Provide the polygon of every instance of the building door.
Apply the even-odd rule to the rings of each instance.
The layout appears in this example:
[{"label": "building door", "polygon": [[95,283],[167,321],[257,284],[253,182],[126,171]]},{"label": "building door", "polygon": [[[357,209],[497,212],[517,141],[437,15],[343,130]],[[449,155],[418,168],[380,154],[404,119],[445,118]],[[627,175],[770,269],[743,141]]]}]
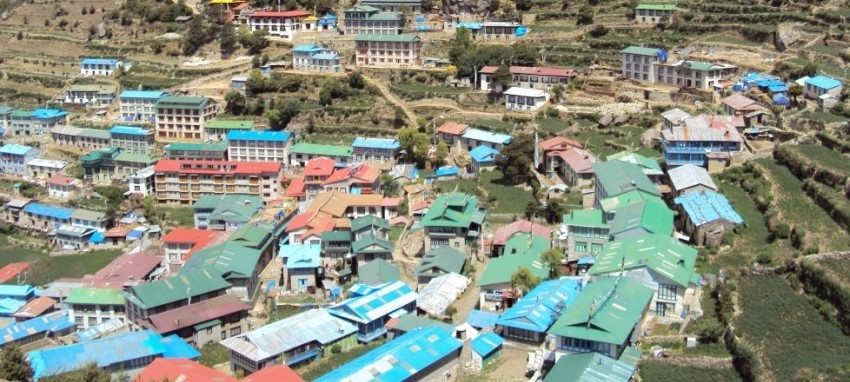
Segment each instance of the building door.
[{"label": "building door", "polygon": [[666,305],[665,303],[657,302],[656,305],[656,315],[661,317],[666,316]]}]

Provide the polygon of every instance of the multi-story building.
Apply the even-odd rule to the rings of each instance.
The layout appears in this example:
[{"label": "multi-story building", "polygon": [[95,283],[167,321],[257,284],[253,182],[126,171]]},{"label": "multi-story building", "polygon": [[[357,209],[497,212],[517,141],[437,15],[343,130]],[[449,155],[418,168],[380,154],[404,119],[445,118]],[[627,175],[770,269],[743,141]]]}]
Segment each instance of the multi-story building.
[{"label": "multi-story building", "polygon": [[117,147],[123,152],[132,153],[149,153],[152,147],[155,143],[154,132],[143,128],[128,126],[115,126],[109,130],[110,136],[110,146]]},{"label": "multi-story building", "polygon": [[460,22],[455,25],[455,30],[462,28],[469,30],[473,39],[476,40],[513,40],[526,34],[528,29],[516,22],[490,21],[484,22]]},{"label": "multi-story building", "polygon": [[379,9],[380,11],[389,12],[399,12],[408,11],[414,13],[419,13],[423,11],[422,8],[421,0],[365,0],[361,2],[361,6],[368,6]]},{"label": "multi-story building", "polygon": [[315,45],[300,45],[292,48],[292,64],[294,70],[328,73],[337,73],[342,71],[341,59],[337,51]]},{"label": "multi-story building", "polygon": [[255,123],[251,120],[214,120],[206,122],[205,127],[207,139],[216,142],[225,140],[228,133],[232,131],[249,131],[254,129]]},{"label": "multi-story building", "polygon": [[80,163],[84,170],[84,173],[87,179],[97,180],[104,178],[111,178],[115,171],[116,165],[116,157],[120,154],[120,150],[115,147],[105,147],[100,149],[94,150],[80,157]]},{"label": "multi-story building", "polygon": [[311,288],[315,288],[320,277],[319,272],[323,269],[321,261],[321,246],[314,244],[287,244],[280,247],[279,256],[283,265],[282,271],[283,275],[283,287],[287,290],[304,292]]},{"label": "multi-story building", "polygon": [[606,221],[603,210],[594,209],[592,210],[575,210],[570,213],[563,216],[563,221],[559,233],[559,238],[562,242],[562,248],[564,248],[568,261],[573,262],[577,261],[581,258],[589,255],[597,256],[602,252],[604,245],[608,243],[611,237],[610,233],[611,225]]},{"label": "multi-story building", "polygon": [[396,139],[368,138],[360,137],[356,137],[352,144],[354,159],[355,162],[376,162],[391,166],[395,164],[396,159],[400,152],[400,142]]},{"label": "multi-story building", "polygon": [[231,161],[239,161],[272,162],[284,164],[288,164],[289,154],[289,150],[292,145],[291,133],[287,131],[268,131],[232,131],[227,134],[228,158]]},{"label": "multi-story building", "polygon": [[26,167],[26,163],[41,156],[41,150],[28,146],[17,144],[6,144],[0,148],[0,172],[1,172],[7,175],[19,176],[23,177],[27,174]]},{"label": "multi-story building", "polygon": [[202,143],[194,142],[177,142],[166,145],[164,150],[166,159],[179,160],[185,160],[224,161],[228,159],[227,153],[228,149],[227,142]]},{"label": "multi-story building", "polygon": [[669,20],[669,19],[677,9],[676,4],[639,4],[634,8],[635,16],[635,21],[639,23],[656,24]]},{"label": "multi-story building", "polygon": [[33,135],[40,135],[49,131],[49,129],[55,126],[67,123],[67,118],[69,112],[59,109],[40,108],[33,110],[15,110],[11,112],[11,132],[6,132],[6,136]]},{"label": "multi-story building", "polygon": [[737,74],[738,68],[733,65],[680,60],[674,63],[668,63],[668,54],[661,49],[630,46],[622,51],[622,73],[625,78],[647,83],[662,83],[703,90],[711,90],[722,81],[729,79]]},{"label": "multi-story building", "polygon": [[195,252],[215,243],[218,239],[220,233],[212,231],[178,227],[173,229],[161,239],[164,244],[164,259],[163,263],[167,268],[169,274],[177,274],[183,266],[188,258]]},{"label": "multi-story building", "polygon": [[86,58],[80,61],[80,74],[86,76],[111,76],[115,70],[119,70],[119,66],[123,64],[117,59],[95,58]]},{"label": "multi-story building", "polygon": [[639,165],[625,161],[615,160],[609,160],[609,161],[593,164],[595,201],[594,206],[601,209],[601,202],[605,199],[615,197],[636,190],[652,196],[661,197],[662,195],[659,189],[643,171]]},{"label": "multi-story building", "polygon": [[297,31],[305,29],[304,23],[311,14],[309,12],[297,10],[291,11],[258,11],[251,13],[248,17],[248,26],[251,32],[255,32],[259,30],[266,30],[270,36],[282,38],[291,41]]},{"label": "multi-story building", "polygon": [[11,116],[14,108],[4,105],[0,105],[0,128],[4,129],[4,130],[9,128],[11,124]]},{"label": "multi-story building", "polygon": [[558,176],[563,180],[564,184],[570,187],[586,187],[591,185],[594,175],[593,164],[598,163],[598,159],[591,153],[583,148],[571,147],[564,150],[556,150],[548,152],[545,159],[547,175],[551,177]]},{"label": "multi-story building", "polygon": [[371,288],[371,293],[349,299],[328,308],[328,312],[332,315],[349,322],[357,327],[357,339],[361,342],[368,343],[386,334],[387,330],[385,324],[396,315],[400,315],[415,311],[416,307],[417,293],[401,281],[388,283],[378,288]]},{"label": "multi-story building", "polygon": [[111,135],[109,131],[98,129],[85,128],[80,130],[77,146],[83,149],[92,150],[98,150],[109,146],[110,144]]},{"label": "multi-story building", "polygon": [[234,231],[238,229],[246,223],[258,212],[264,208],[262,203],[258,195],[238,194],[207,194],[201,196],[198,201],[192,205],[194,212],[194,227],[198,229],[222,231]]},{"label": "multi-story building", "polygon": [[380,35],[387,34],[396,35],[402,33],[405,25],[405,20],[403,15],[398,12],[382,12],[377,8],[367,5],[360,4],[344,11],[344,17],[343,32],[346,34],[373,34]]},{"label": "multi-story building", "polygon": [[276,198],[280,190],[280,181],[282,174],[282,167],[281,163],[259,162],[199,161],[161,160],[155,166],[156,177],[155,181],[157,199],[159,203],[167,203],[188,205],[198,200],[202,194],[245,194],[258,195],[264,203]]},{"label": "multi-story building", "polygon": [[64,92],[64,102],[72,104],[80,104],[93,106],[110,105],[114,103],[117,91],[116,86],[112,85],[98,84],[89,85],[81,84],[75,84],[67,87]]},{"label": "multi-story building", "polygon": [[705,167],[711,172],[722,169],[732,156],[742,151],[743,140],[736,127],[729,123],[727,119],[708,115],[701,115],[686,120],[684,126],[675,126],[662,130],[662,146],[667,168],[688,164]]},{"label": "multi-story building", "polygon": [[396,215],[396,207],[385,206],[385,199],[381,194],[360,195],[332,192],[319,193],[305,210],[293,218],[285,230],[289,243],[294,244],[304,243],[311,244],[321,244],[322,233],[333,231],[337,225],[344,227],[350,226],[350,219],[355,219],[364,216],[373,215],[384,218],[390,218]]},{"label": "multi-story building", "polygon": [[108,288],[94,288],[84,287],[82,288],[72,288],[68,296],[63,301],[68,308],[68,317],[73,322],[81,329],[87,329],[112,319],[117,318],[125,319],[125,299],[120,293],[118,289]]},{"label": "multi-story building", "polygon": [[154,194],[154,166],[149,166],[132,173],[126,177],[129,193],[138,194],[144,197]]},{"label": "multi-story building", "polygon": [[166,96],[159,99],[155,105],[156,121],[155,120],[156,139],[166,141],[204,141],[204,124],[218,114],[218,102],[206,97],[196,96]]},{"label": "multi-story building", "polygon": [[76,188],[77,179],[75,178],[59,174],[55,174],[46,181],[48,192],[48,196],[52,198],[66,200],[74,196],[77,186]]},{"label": "multi-story building", "polygon": [[549,98],[548,93],[542,90],[516,87],[512,87],[504,92],[505,109],[510,112],[535,112],[546,104]]},{"label": "multi-story building", "polygon": [[19,225],[39,230],[48,231],[52,229],[57,225],[69,225],[71,222],[71,216],[75,211],[69,208],[59,207],[39,203],[31,202],[24,207],[18,221]]},{"label": "multi-story building", "polygon": [[108,222],[105,213],[96,211],[87,210],[87,209],[78,208],[73,210],[69,218],[70,220],[69,224],[74,227],[89,228],[100,230],[105,230]]},{"label": "multi-story building", "polygon": [[419,65],[421,61],[421,41],[419,37],[413,34],[393,35],[359,34],[355,37],[356,45],[355,61],[357,66],[383,66],[402,67]]},{"label": "multi-story building", "polygon": [[436,130],[437,138],[447,143],[450,148],[461,143],[463,134],[469,127],[468,125],[451,121],[446,121]]},{"label": "multi-story building", "polygon": [[653,83],[657,77],[656,74],[656,65],[666,61],[668,56],[663,49],[631,46],[622,51],[622,72],[624,77],[638,81]]},{"label": "multi-story building", "polygon": [[[513,81],[511,85],[523,88],[530,88],[549,91],[553,85],[558,84],[565,86],[570,83],[577,74],[574,70],[570,69],[543,67],[510,66],[509,69],[513,77]],[[500,84],[494,87],[491,83],[492,76],[498,68],[498,66],[485,66],[478,72],[480,90],[484,90],[503,91]]]},{"label": "multi-story building", "polygon": [[475,128],[466,128],[461,136],[461,140],[462,144],[467,151],[471,151],[477,147],[484,146],[500,151],[504,148],[505,145],[509,144],[512,139],[510,135],[492,132]]},{"label": "multi-story building", "polygon": [[158,161],[158,158],[149,153],[141,153],[121,152],[114,158],[115,166],[115,170],[114,175],[117,177],[125,177],[145,168],[152,166]]},{"label": "multi-story building", "polygon": [[177,335],[193,347],[200,348],[209,343],[216,342],[238,335],[248,330],[247,318],[249,306],[232,295],[222,295],[149,316],[147,320],[141,322],[140,326],[153,330],[163,335]]},{"label": "multi-story building", "polygon": [[155,106],[159,99],[172,95],[170,93],[163,91],[124,90],[119,95],[121,119],[126,122],[154,122],[156,118],[156,113]]},{"label": "multi-story building", "polygon": [[479,203],[476,197],[462,193],[455,192],[441,195],[434,200],[426,214],[422,218],[421,223],[425,230],[425,251],[448,246],[465,252],[469,240],[473,240],[480,235],[486,213],[479,209]]},{"label": "multi-story building", "polygon": [[296,166],[305,167],[310,160],[322,157],[325,157],[333,160],[337,163],[351,163],[353,156],[353,150],[351,146],[344,146],[320,144],[302,143],[297,143],[290,148],[290,165]]},{"label": "multi-story building", "polygon": [[25,167],[26,175],[36,179],[46,179],[63,172],[68,163],[67,161],[36,158],[27,161]]}]

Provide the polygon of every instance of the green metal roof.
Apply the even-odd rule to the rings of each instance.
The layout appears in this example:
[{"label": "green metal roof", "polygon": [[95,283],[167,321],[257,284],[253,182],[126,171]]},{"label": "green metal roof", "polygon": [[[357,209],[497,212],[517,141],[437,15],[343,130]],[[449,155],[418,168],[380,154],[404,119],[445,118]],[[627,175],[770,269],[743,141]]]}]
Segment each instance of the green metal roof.
[{"label": "green metal roof", "polygon": [[157,108],[166,108],[199,110],[205,107],[209,99],[205,97],[197,96],[165,96],[158,100],[155,106]]},{"label": "green metal roof", "polygon": [[351,231],[331,231],[322,233],[321,237],[322,243],[331,241],[336,242],[351,242]]},{"label": "green metal roof", "polygon": [[710,63],[706,62],[691,61],[687,62],[688,66],[691,70],[700,71],[707,71],[718,68],[717,67],[717,65]]},{"label": "green metal roof", "polygon": [[124,297],[116,289],[104,288],[73,288],[70,292],[67,298],[63,302],[70,304],[105,305],[124,305],[125,301]]},{"label": "green metal roof", "polygon": [[623,269],[635,269],[645,267],[685,288],[689,285],[694,274],[695,261],[697,257],[698,251],[690,246],[680,242],[671,236],[656,234],[648,234],[629,238],[617,240],[606,244],[601,254],[597,257],[594,265],[589,269],[588,274],[594,276],[616,273]]},{"label": "green metal roof", "polygon": [[639,10],[654,10],[671,11],[675,11],[677,8],[675,4],[640,4],[634,9]]},{"label": "green metal roof", "polygon": [[158,161],[158,158],[148,153],[137,153],[121,152],[115,159],[116,161],[131,162],[133,163],[152,164]]},{"label": "green metal roof", "polygon": [[612,277],[587,284],[576,299],[553,325],[548,332],[553,335],[619,345],[624,344],[635,326],[642,318],[644,312],[653,297],[653,290],[632,279]]},{"label": "green metal roof", "polygon": [[226,142],[206,143],[177,142],[176,142],[168,145],[165,148],[166,151],[203,151],[222,152],[226,152],[228,147]]},{"label": "green metal roof", "polygon": [[658,48],[649,48],[643,47],[631,46],[622,50],[621,53],[630,54],[642,55],[649,56],[658,56]]},{"label": "green metal roof", "polygon": [[[352,244],[352,250],[355,254],[368,253],[379,253],[392,252],[394,248],[393,242],[370,235],[366,235],[359,240],[354,241]],[[378,248],[371,248],[376,247]]]},{"label": "green metal roof", "polygon": [[632,354],[637,351],[637,358],[640,358],[640,350],[632,347],[626,348],[618,361],[598,353],[575,353],[567,354],[560,358],[542,382],[629,382],[636,369],[637,362]]},{"label": "green metal roof", "polygon": [[639,190],[634,190],[602,200],[600,204],[608,219],[607,223],[611,226],[609,233],[615,235],[636,229],[641,228],[648,232],[666,235],[672,235],[674,222],[674,213],[661,198],[651,195]]},{"label": "green metal roof", "polygon": [[205,123],[205,129],[215,129],[238,130],[252,130],[255,124],[253,120],[213,120]]},{"label": "green metal roof", "polygon": [[596,178],[597,183],[596,186],[601,188],[605,191],[606,197],[612,197],[629,191],[635,189],[641,190],[652,195],[661,196],[661,194],[657,187],[646,175],[640,166],[629,162],[618,160],[610,160],[602,163],[596,163],[592,165]]},{"label": "green metal roof", "polygon": [[541,254],[550,248],[549,239],[533,235],[529,246],[529,235],[525,233],[515,235],[508,240],[505,246],[504,253],[502,257],[491,259],[477,283],[482,286],[509,282],[513,273],[517,270],[522,267],[529,269],[531,273],[538,277],[544,278],[548,276],[548,269],[539,260]]},{"label": "green metal roof", "polygon": [[201,323],[193,326],[194,331],[199,331],[204,329],[211,328],[218,325],[221,325],[222,321],[218,319],[216,319]]},{"label": "green metal roof", "polygon": [[402,15],[398,13],[394,12],[378,12],[380,13],[375,13],[369,16],[368,21],[398,21],[402,19]]},{"label": "green metal roof", "polygon": [[644,169],[644,173],[663,174],[663,171],[656,160],[639,154],[626,151],[621,152],[610,155],[606,158],[608,161],[615,160],[627,161],[638,165]]},{"label": "green metal roof", "polygon": [[272,240],[267,239],[274,234],[274,227],[270,224],[259,222],[244,225],[235,231],[228,240],[229,242],[233,242],[246,247],[257,249],[263,251],[265,248]]},{"label": "green metal roof", "polygon": [[398,267],[383,259],[379,258],[369,262],[358,269],[358,281],[363,284],[372,285],[376,285],[400,280],[400,273]]},{"label": "green metal roof", "polygon": [[476,197],[462,193],[455,192],[441,195],[432,202],[431,206],[422,219],[421,224],[426,227],[459,227],[468,228],[472,221],[472,217],[478,208],[478,200]]},{"label": "green metal roof", "polygon": [[107,139],[107,140],[111,138],[111,134],[108,130],[104,130],[87,128],[82,128],[80,132],[79,136],[88,138]]},{"label": "green metal roof", "polygon": [[0,115],[10,114],[10,116],[15,109],[9,106],[0,105]]},{"label": "green metal roof", "polygon": [[216,272],[211,272],[205,269],[190,271],[181,271],[178,275],[134,287],[128,292],[121,292],[126,299],[144,308],[151,308],[194,297],[215,291],[228,288],[232,285],[225,280]]},{"label": "green metal roof", "polygon": [[259,196],[247,194],[228,194],[224,195],[218,194],[204,194],[194,203],[192,207],[195,211],[213,209],[209,216],[209,220],[220,220],[228,222],[248,222],[256,213],[264,208]]},{"label": "green metal roof", "polygon": [[251,276],[259,261],[262,253],[258,250],[246,247],[230,242],[226,243],[204,248],[194,253],[181,270],[180,273],[193,271],[203,269],[219,274],[223,279],[240,278],[246,278]]},{"label": "green metal roof", "polygon": [[353,154],[353,149],[349,146],[342,146],[321,144],[301,143],[296,143],[290,150],[291,153],[313,155],[322,155],[338,157],[351,157]]},{"label": "green metal roof", "polygon": [[360,4],[348,9],[344,10],[344,12],[377,12],[381,11],[378,8],[367,5]]},{"label": "green metal roof", "polygon": [[381,228],[387,230],[391,229],[389,222],[385,219],[383,219],[373,215],[368,215],[351,220],[350,225],[352,231],[358,231],[365,228],[372,227],[376,227]]},{"label": "green metal roof", "polygon": [[363,41],[386,42],[413,42],[419,40],[418,36],[414,34],[385,35],[371,34],[357,34],[354,41]]},{"label": "green metal roof", "polygon": [[575,210],[563,216],[562,220],[564,225],[597,228],[607,228],[611,227],[605,221],[603,210]]},{"label": "green metal roof", "polygon": [[[416,276],[433,276],[445,273],[452,273],[461,274],[466,260],[466,255],[462,252],[450,247],[442,247],[426,252],[415,270]],[[432,272],[433,267],[443,272]]]}]

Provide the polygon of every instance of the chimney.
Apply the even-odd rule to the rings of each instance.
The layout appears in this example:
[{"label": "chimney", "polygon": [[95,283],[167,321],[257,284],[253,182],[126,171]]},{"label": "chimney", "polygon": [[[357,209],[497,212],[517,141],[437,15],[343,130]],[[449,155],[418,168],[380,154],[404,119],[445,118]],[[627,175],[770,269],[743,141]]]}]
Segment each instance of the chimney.
[{"label": "chimney", "polygon": [[180,322],[179,318],[174,320],[175,327],[179,327],[180,326]]}]

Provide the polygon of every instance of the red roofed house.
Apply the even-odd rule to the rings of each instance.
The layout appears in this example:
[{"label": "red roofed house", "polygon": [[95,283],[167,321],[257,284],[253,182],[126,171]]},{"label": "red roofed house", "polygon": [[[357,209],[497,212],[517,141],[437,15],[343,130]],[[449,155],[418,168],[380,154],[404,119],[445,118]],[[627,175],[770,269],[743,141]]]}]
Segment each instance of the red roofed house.
[{"label": "red roofed house", "polygon": [[290,181],[285,190],[284,196],[290,198],[296,198],[299,202],[306,201],[306,185],[303,177],[292,177]]},{"label": "red roofed house", "polygon": [[55,174],[47,180],[48,197],[59,199],[68,199],[73,197],[76,190],[76,178],[59,174]]},{"label": "red roofed house", "polygon": [[0,270],[0,283],[4,283],[7,281],[17,277],[21,273],[28,269],[34,263],[28,262],[20,262],[18,263],[12,263],[8,264],[1,269]]},{"label": "red roofed house", "polygon": [[365,164],[354,167],[344,168],[335,170],[331,176],[327,178],[322,185],[325,192],[336,191],[344,193],[365,194],[381,193],[379,178],[381,172],[379,169],[371,167]]},{"label": "red roofed house", "polygon": [[312,15],[307,11],[294,10],[292,11],[258,11],[251,13],[248,17],[248,25],[251,32],[255,32],[259,30],[266,30],[269,34],[269,36],[278,37],[291,41],[296,31],[304,29],[308,29],[311,24],[304,20]]},{"label": "red roofed house", "polygon": [[93,275],[87,275],[82,278],[87,287],[119,289],[137,285],[141,281],[150,280],[152,273],[161,265],[161,260],[159,257],[143,253],[135,253],[133,254],[123,255],[116,258]]},{"label": "red roofed house", "polygon": [[184,358],[171,359],[163,358],[156,358],[152,363],[143,369],[133,382],[156,382],[169,381],[192,382],[237,382],[237,379],[200,364],[200,363]]},{"label": "red roofed house", "polygon": [[278,365],[274,366],[266,367],[257,371],[242,379],[241,382],[306,382],[299,375],[286,365]]},{"label": "red roofed house", "polygon": [[199,349],[208,343],[220,341],[248,331],[247,318],[250,307],[239,299],[236,295],[221,295],[188,305],[151,315],[145,319],[141,319],[138,323],[142,328],[151,329],[165,336],[175,334],[182,338],[191,345]]},{"label": "red roofed house", "polygon": [[761,124],[763,116],[771,114],[769,109],[756,101],[745,96],[739,93],[735,93],[720,100],[723,105],[726,114],[743,117],[746,127],[751,126],[753,120]]},{"label": "red roofed house", "polygon": [[319,193],[305,211],[292,218],[285,231],[290,244],[321,244],[320,238],[322,233],[351,226],[349,219],[372,215],[385,219],[387,215],[395,216],[398,206],[384,205],[385,198],[380,194],[368,194],[360,195],[336,192]]},{"label": "red roofed house", "polygon": [[469,126],[465,124],[449,121],[448,121],[439,126],[436,131],[438,138],[446,142],[451,148],[456,142],[460,142],[463,134]]},{"label": "red roofed house", "polygon": [[165,263],[168,268],[169,273],[175,274],[179,271],[191,255],[194,252],[210,245],[215,238],[222,232],[218,231],[212,231],[178,227],[169,232],[162,240],[165,245]]},{"label": "red roofed house", "polygon": [[549,177],[560,176],[566,186],[573,187],[584,187],[592,185],[594,175],[592,164],[597,163],[598,159],[588,151],[583,149],[573,147],[566,150],[548,152],[546,160],[547,166],[546,170]]},{"label": "red roofed house", "polygon": [[582,144],[574,140],[561,136],[556,136],[538,143],[540,156],[538,159],[543,166],[543,169],[549,169],[551,165],[548,154],[554,152],[567,150],[571,148],[577,148],[582,149],[584,148]]},{"label": "red roofed house", "polygon": [[46,314],[55,311],[57,301],[49,297],[41,296],[29,301],[29,302],[12,315],[18,322],[29,320]]},{"label": "red roofed house", "polygon": [[282,175],[282,164],[277,162],[247,162],[180,160],[169,160],[165,159],[157,162],[155,168],[156,197],[159,203],[190,205],[199,199],[202,194],[245,194],[258,195],[264,203],[278,198],[280,190],[280,179]]},{"label": "red roofed house", "polygon": [[[570,69],[543,67],[510,66],[510,70],[513,76],[513,81],[512,86],[524,88],[531,88],[548,91],[555,84],[567,85],[577,74],[574,70]],[[506,90],[498,86],[494,89],[490,88],[490,79],[498,68],[497,66],[485,66],[479,72],[479,82],[480,90],[492,90],[499,91]]]},{"label": "red roofed house", "polygon": [[547,225],[532,222],[527,220],[522,219],[496,229],[492,241],[492,256],[496,257],[502,255],[507,241],[516,234],[523,233],[530,233],[533,235],[547,238],[551,237],[551,228]]},{"label": "red roofed house", "polygon": [[325,156],[309,160],[306,164],[303,171],[306,197],[307,201],[312,200],[320,192],[324,189],[323,185],[334,172],[336,161]]}]

